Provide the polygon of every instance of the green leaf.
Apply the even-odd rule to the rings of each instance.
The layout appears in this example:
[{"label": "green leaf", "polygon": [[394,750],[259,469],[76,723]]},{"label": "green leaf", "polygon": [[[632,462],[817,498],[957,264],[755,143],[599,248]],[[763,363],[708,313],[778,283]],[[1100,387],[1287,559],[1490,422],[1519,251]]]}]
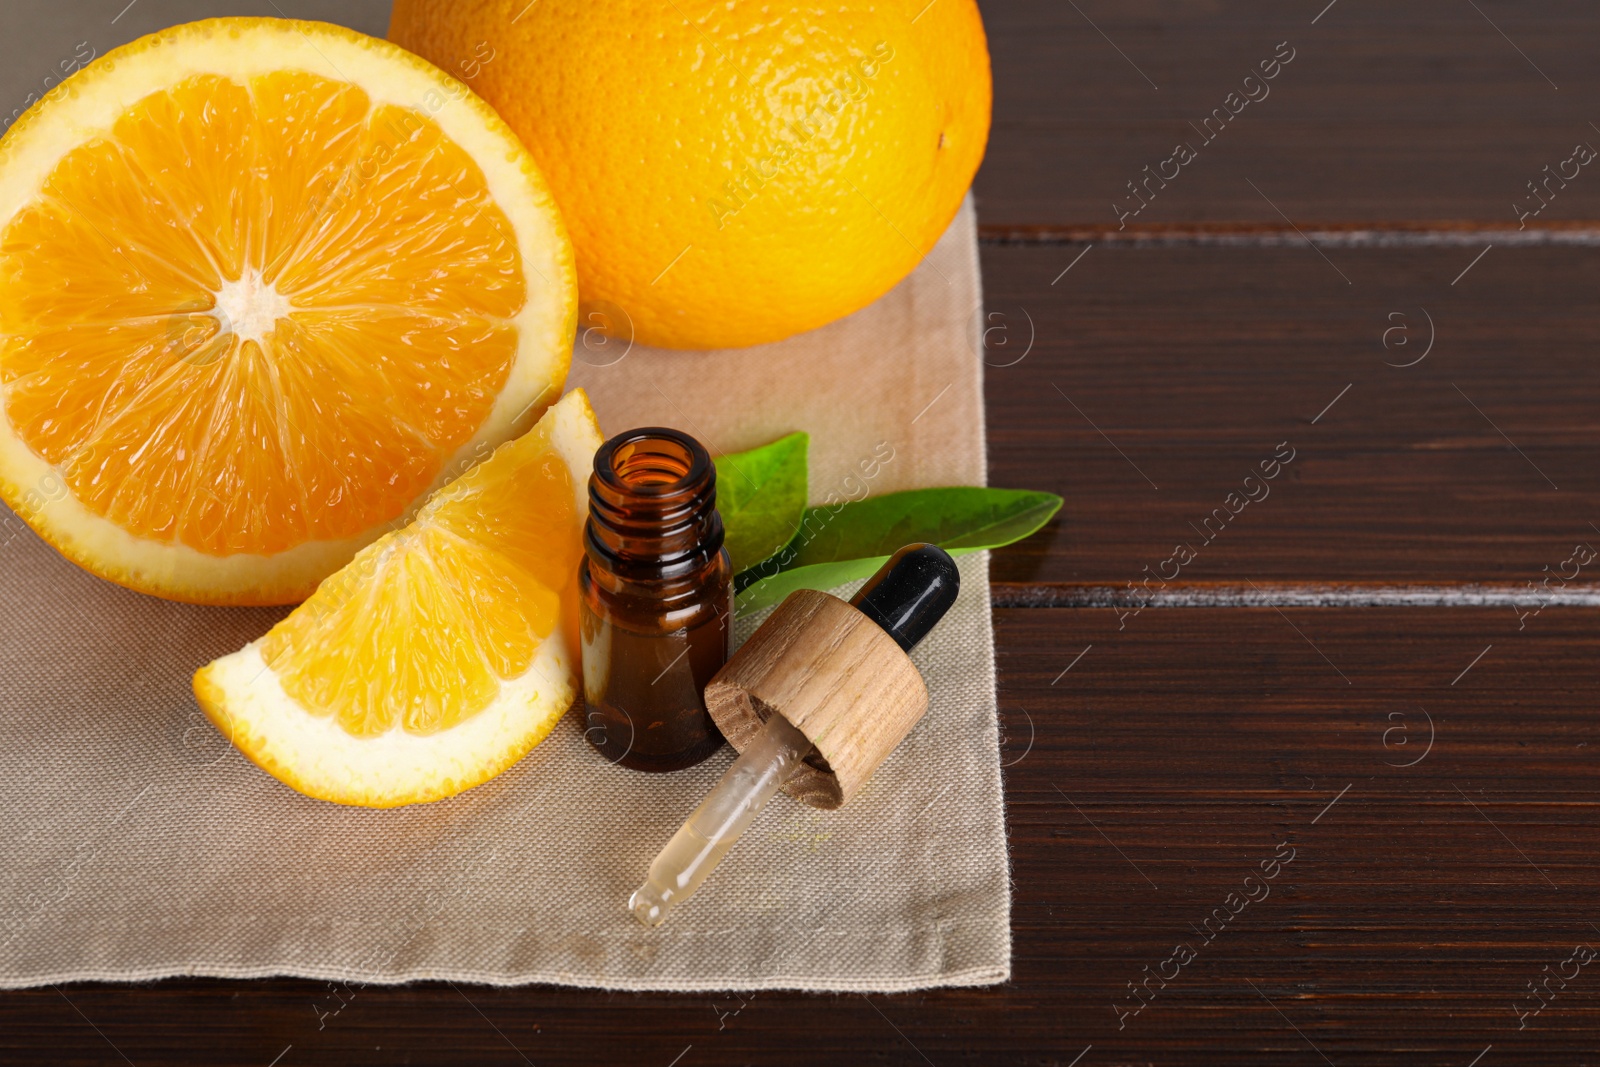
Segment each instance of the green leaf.
[{"label": "green leaf", "polygon": [[715,460],[717,472],[717,505],[726,530],[726,544],[735,574],[749,568],[778,552],[795,537],[806,509],[808,434],[797,431],[757,449],[724,455]]},{"label": "green leaf", "polygon": [[799,532],[785,550],[738,575],[738,609],[745,612],[776,603],[798,588],[828,589],[851,580],[870,576],[892,553],[909,542],[933,542],[954,555],[1004,546],[1029,536],[1045,524],[1062,506],[1062,498],[1050,493],[977,487],[951,487],[901,492],[838,505],[807,509]]},{"label": "green leaf", "polygon": [[[756,577],[752,583],[743,587],[736,597],[736,608],[739,613],[757,610],[780,602],[797,589],[813,589],[828,590],[852,580],[868,577],[876,571],[889,556],[882,556],[818,564],[778,572],[767,578]],[[745,574],[757,575],[758,568]]]}]

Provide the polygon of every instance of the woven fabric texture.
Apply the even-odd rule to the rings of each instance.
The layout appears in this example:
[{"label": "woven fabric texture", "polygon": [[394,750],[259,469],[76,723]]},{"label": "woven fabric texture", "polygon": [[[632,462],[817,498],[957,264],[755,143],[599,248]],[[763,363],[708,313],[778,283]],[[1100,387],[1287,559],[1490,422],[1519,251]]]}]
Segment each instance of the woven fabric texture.
[{"label": "woven fabric texture", "polygon": [[[430,978],[503,984],[540,982],[630,990],[796,989],[870,992],[1003,982],[1010,973],[1009,884],[1001,786],[986,553],[963,558],[960,602],[913,655],[933,696],[929,713],[850,806],[828,814],[779,795],[706,886],[660,929],[643,929],[624,908],[652,857],[733,758],[730,750],[677,775],[644,775],[607,764],[583,742],[581,712],[571,713],[529,757],[492,782],[436,804],[380,812],[341,807],[300,796],[248,763],[198,712],[188,685],[195,668],[260,636],[284,610],[197,608],[138,595],[77,570],[0,507],[0,814],[8,838],[0,874],[0,987],[85,979],[293,975],[375,984]],[[705,353],[659,352],[588,334],[578,340],[570,384],[587,388],[606,432],[647,424],[681,426],[718,452],[747,448],[796,429],[812,434],[812,500],[985,480],[976,229],[970,202],[916,273],[871,307],[822,330],[759,349]],[[876,475],[863,479],[860,462],[877,458]],[[738,619],[740,641],[761,618]]]}]

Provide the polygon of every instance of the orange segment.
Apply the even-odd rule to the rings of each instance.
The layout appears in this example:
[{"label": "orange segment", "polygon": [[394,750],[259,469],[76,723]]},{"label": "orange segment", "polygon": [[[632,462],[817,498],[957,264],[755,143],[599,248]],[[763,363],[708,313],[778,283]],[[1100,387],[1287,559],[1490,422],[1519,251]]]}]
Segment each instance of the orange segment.
[{"label": "orange segment", "polygon": [[265,637],[261,656],[278,674],[285,692],[314,715],[333,715],[351,735],[376,735],[399,725],[410,733],[429,733],[448,728],[487,706],[503,681],[525,673],[540,643],[557,627],[563,594],[574,580],[582,544],[573,481],[561,456],[553,452],[545,423],[436,496],[404,533],[389,535],[359,553],[348,569],[364,577],[359,589],[346,582],[329,582]]},{"label": "orange segment", "polygon": [[198,672],[195,685],[202,706],[243,752],[285,782],[310,795],[345,803],[384,806],[434,799],[478,783],[507,766],[545,735],[577,695],[576,642],[568,622],[575,610],[588,472],[602,437],[583,393],[575,390],[551,409],[537,426],[431,497],[412,524],[373,543],[260,640]]},{"label": "orange segment", "polygon": [[[567,366],[575,301],[569,245],[537,169],[492,111],[441,72],[387,44],[325,25],[242,18],[182,26],[108,55],[73,80],[74,97],[52,94],[0,144],[0,191],[23,190],[26,202],[0,227],[0,427],[20,448],[0,448],[0,491],[49,540],[96,572],[156,594],[227,603],[292,600],[417,505],[458,457],[505,439],[558,393]],[[71,499],[49,509],[22,499],[30,483],[53,471]],[[63,146],[60,129],[99,130]],[[22,189],[30,165],[38,184]]]}]

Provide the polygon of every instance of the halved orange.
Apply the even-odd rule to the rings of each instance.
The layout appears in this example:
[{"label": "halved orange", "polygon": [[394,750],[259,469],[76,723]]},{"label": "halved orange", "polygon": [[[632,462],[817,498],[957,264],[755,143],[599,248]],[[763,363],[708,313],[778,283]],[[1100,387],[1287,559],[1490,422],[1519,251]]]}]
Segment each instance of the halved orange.
[{"label": "halved orange", "polygon": [[531,424],[560,393],[569,362],[577,299],[571,245],[540,171],[505,123],[461,82],[393,45],[327,24],[268,19],[217,19],[168,29],[111,52],[50,93],[0,140],[0,496],[62,553],[95,573],[148,593],[206,603],[284,603],[301,599],[375,537],[403,523],[430,492]]},{"label": "halved orange", "polygon": [[202,709],[245,755],[282,781],[307,795],[346,804],[387,807],[440,799],[485,781],[510,766],[547,735],[578,695],[577,572],[587,508],[587,476],[602,438],[585,394],[575,389],[528,432],[431,497],[410,525],[366,547],[263,638],[197,671],[193,684]]}]

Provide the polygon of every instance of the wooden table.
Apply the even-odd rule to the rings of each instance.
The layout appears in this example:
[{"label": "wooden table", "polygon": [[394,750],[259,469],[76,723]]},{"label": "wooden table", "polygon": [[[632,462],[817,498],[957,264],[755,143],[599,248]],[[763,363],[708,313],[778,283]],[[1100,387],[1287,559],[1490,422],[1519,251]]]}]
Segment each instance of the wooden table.
[{"label": "wooden table", "polygon": [[[1057,523],[993,561],[1000,692],[1015,884],[1015,981],[1001,988],[894,996],[679,996],[442,986],[343,989],[308,981],[185,981],[27,991],[0,997],[0,1058],[8,1063],[415,1064],[1080,1064],[1408,1063],[1493,1066],[1579,1062],[1600,1050],[1600,888],[1596,885],[1596,712],[1600,522],[1598,322],[1600,175],[1570,161],[1577,143],[1600,145],[1600,16],[1580,0],[1169,0],[984,3],[996,78],[995,128],[977,188],[988,310],[989,460],[993,484],[1056,490],[1068,500]],[[352,22],[382,32],[382,12],[366,3]],[[1182,140],[1195,158],[1166,164]]]}]

